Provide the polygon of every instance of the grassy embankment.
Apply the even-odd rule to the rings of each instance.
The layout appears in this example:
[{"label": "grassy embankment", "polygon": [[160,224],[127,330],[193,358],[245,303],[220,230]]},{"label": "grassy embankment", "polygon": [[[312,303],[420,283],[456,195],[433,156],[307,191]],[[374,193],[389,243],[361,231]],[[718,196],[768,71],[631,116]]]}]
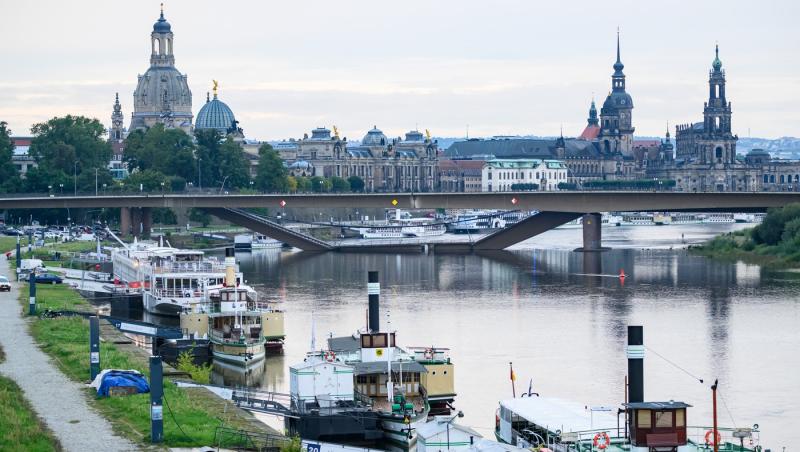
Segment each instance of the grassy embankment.
[{"label": "grassy embankment", "polygon": [[[38,418],[30,405],[24,397],[20,388],[13,380],[0,375],[0,433],[0,450],[29,451],[60,451],[62,448],[51,432]],[[0,363],[4,361],[5,357],[2,347],[0,347]]]},{"label": "grassy embankment", "polygon": [[[169,447],[214,445],[215,429],[222,426],[235,429],[252,430],[252,426],[229,407],[225,410],[223,401],[204,389],[181,389],[165,379],[164,384],[165,403],[164,410],[164,444]],[[84,382],[89,379],[89,358],[88,353],[89,329],[87,319],[74,318],[37,319],[31,323],[30,328],[32,334],[44,352],[51,356],[63,373],[75,381]],[[150,435],[149,393],[122,397],[96,398],[94,389],[86,389],[91,404],[111,422],[118,433],[142,445],[148,444]],[[62,309],[66,305],[75,310],[88,310],[92,307],[69,287],[61,285],[37,287],[37,306],[40,311],[44,309]],[[121,351],[114,345],[108,342],[102,342],[100,356],[101,368],[136,369],[149,377],[148,363],[140,356]],[[20,303],[27,307],[27,286],[20,294]],[[238,444],[224,444],[229,448]]]},{"label": "grassy embankment", "polygon": [[771,209],[760,225],[752,228],[725,234],[716,237],[702,246],[692,248],[692,252],[712,258],[727,260],[740,260],[773,268],[800,267],[800,204],[791,204],[782,208]]}]

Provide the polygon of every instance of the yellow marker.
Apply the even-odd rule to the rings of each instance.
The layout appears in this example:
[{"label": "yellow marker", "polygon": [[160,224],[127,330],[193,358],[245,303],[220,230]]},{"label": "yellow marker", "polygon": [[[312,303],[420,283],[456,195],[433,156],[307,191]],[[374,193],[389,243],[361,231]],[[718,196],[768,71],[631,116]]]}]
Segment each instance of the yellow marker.
[{"label": "yellow marker", "polygon": [[393,206],[397,206],[398,205],[398,201],[395,199],[394,198],[391,202],[391,203]]}]

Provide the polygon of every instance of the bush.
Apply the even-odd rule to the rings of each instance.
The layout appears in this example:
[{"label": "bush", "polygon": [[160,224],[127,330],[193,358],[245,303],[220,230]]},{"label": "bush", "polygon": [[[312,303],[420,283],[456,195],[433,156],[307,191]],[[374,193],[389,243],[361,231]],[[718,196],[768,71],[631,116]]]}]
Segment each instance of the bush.
[{"label": "bush", "polygon": [[208,364],[196,365],[193,361],[192,354],[189,352],[183,352],[179,354],[177,361],[177,369],[183,372],[189,373],[195,382],[203,384],[209,384],[212,367]]},{"label": "bush", "polygon": [[534,183],[516,183],[511,185],[511,190],[516,191],[534,191],[539,189],[539,185]]}]

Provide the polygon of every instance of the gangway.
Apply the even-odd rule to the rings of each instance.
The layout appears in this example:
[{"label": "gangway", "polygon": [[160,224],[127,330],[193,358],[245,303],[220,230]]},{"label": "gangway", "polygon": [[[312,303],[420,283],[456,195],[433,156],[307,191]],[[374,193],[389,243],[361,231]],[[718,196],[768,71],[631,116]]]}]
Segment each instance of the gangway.
[{"label": "gangway", "polygon": [[167,327],[147,322],[138,321],[86,312],[63,310],[56,311],[47,309],[40,314],[40,318],[73,317],[82,317],[87,318],[95,316],[107,321],[116,328],[125,333],[131,333],[151,337],[156,337],[166,339],[180,339],[184,337],[181,328]]}]

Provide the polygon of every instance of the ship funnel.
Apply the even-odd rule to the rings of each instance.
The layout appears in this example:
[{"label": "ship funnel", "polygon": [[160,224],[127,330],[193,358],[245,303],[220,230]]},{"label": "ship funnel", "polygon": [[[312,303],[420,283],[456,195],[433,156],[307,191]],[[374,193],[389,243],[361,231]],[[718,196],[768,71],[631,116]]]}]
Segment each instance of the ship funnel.
[{"label": "ship funnel", "polygon": [[643,363],[645,351],[643,343],[643,326],[628,326],[627,334],[628,334],[627,350],[628,370],[628,403],[635,403],[644,402],[643,371]]},{"label": "ship funnel", "polygon": [[380,289],[379,276],[379,271],[368,271],[368,297],[369,303],[368,326],[369,331],[374,333],[380,331],[379,308]]},{"label": "ship funnel", "polygon": [[236,269],[235,253],[234,248],[230,247],[225,249],[225,269],[226,273],[225,280],[225,287],[236,287],[236,277],[235,273]]}]

